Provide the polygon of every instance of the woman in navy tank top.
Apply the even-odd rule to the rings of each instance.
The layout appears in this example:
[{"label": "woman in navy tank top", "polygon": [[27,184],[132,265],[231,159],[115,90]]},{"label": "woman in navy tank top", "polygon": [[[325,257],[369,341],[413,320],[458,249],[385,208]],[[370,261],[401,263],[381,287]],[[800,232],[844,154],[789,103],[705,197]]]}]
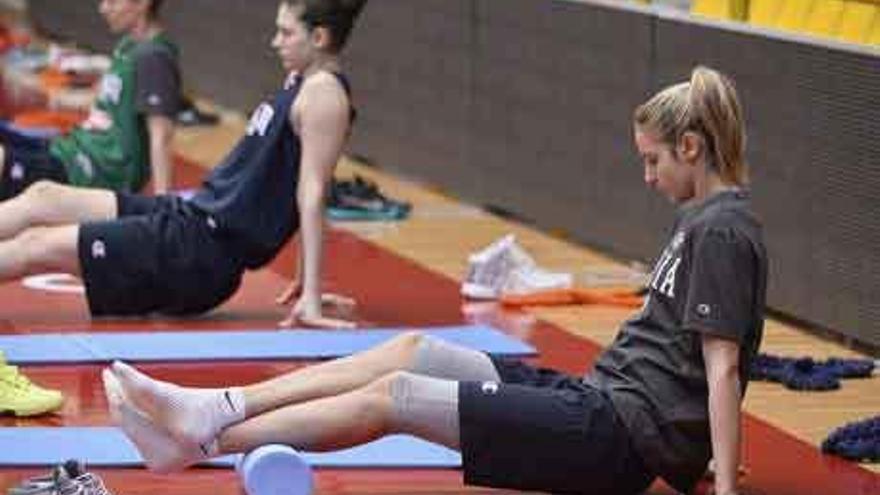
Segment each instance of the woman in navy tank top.
[{"label": "woman in navy tank top", "polygon": [[324,316],[323,308],[353,305],[350,299],[321,292],[321,270],[323,255],[323,200],[352,124],[354,114],[347,81],[341,73],[339,55],[366,0],[284,0],[280,3],[272,46],[287,73],[282,89],[254,110],[245,135],[190,200],[171,195],[151,197],[141,195],[72,187],[44,181],[34,184],[21,195],[0,205],[0,281],[51,270],[71,273],[83,279],[91,315],[197,314],[210,310],[228,299],[239,287],[243,272],[261,267],[273,259],[286,241],[298,231],[301,244],[297,278],[277,300],[293,307],[280,324],[284,326],[351,327],[351,321]]}]

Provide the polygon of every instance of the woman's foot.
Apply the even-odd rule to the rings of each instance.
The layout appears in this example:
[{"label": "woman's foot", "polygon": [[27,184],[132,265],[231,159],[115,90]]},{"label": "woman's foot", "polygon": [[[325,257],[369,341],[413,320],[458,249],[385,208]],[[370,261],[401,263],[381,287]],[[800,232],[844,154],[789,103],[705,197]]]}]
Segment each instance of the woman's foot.
[{"label": "woman's foot", "polygon": [[152,423],[167,431],[174,439],[184,444],[207,445],[213,442],[218,433],[231,424],[242,421],[245,417],[244,397],[240,388],[216,389],[199,389],[183,387],[151,378],[125,363],[115,361],[111,368],[112,373],[119,383],[123,396],[130,405],[144,413]]}]

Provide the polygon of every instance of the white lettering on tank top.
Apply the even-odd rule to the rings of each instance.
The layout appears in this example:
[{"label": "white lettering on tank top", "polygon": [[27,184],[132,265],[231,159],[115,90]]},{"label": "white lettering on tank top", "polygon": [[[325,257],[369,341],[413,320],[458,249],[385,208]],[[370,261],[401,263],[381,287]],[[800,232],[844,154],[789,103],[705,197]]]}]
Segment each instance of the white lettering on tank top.
[{"label": "white lettering on tank top", "polygon": [[120,103],[123,86],[122,80],[117,74],[109,73],[103,76],[101,80],[98,99],[107,101],[115,105]]},{"label": "white lettering on tank top", "polygon": [[247,129],[247,135],[252,136],[257,135],[261,137],[265,136],[274,115],[274,110],[270,104],[263,103],[258,107],[256,108],[251,117]]},{"label": "white lettering on tank top", "polygon": [[95,169],[91,159],[88,156],[81,152],[80,152],[75,155],[74,159],[74,163],[79,167],[85,176],[89,178],[93,178],[95,174]]}]

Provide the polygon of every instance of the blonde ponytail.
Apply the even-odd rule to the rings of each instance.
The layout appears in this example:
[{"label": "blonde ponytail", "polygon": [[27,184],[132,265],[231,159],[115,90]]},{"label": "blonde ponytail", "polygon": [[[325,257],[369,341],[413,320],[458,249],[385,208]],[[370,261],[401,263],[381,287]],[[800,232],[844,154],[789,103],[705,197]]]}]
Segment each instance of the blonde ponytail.
[{"label": "blonde ponytail", "polygon": [[659,139],[674,149],[685,132],[695,132],[703,138],[707,165],[715,170],[726,184],[745,185],[748,180],[747,168],[744,157],[746,139],[741,107],[736,91],[731,81],[720,73],[707,67],[699,66],[692,71],[690,81],[668,87],[637,108],[634,114],[634,123],[657,134]]}]

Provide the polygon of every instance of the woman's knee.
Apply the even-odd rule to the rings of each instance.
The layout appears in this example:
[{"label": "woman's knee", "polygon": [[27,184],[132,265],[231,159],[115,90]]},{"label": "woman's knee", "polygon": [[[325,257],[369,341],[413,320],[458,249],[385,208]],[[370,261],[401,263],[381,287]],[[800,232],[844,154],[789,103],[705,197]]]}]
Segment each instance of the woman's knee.
[{"label": "woman's knee", "polygon": [[41,180],[32,184],[25,189],[20,196],[20,199],[26,203],[26,207],[22,210],[30,220],[29,225],[40,225],[45,219],[44,217],[51,216],[51,212],[56,209],[62,204],[61,199],[63,185],[58,184],[47,180]]},{"label": "woman's knee", "polygon": [[380,399],[391,399],[402,387],[406,387],[407,380],[411,377],[412,373],[401,370],[397,370],[385,374],[369,383],[365,388],[367,392]]},{"label": "woman's knee", "polygon": [[398,356],[407,368],[412,363],[419,348],[422,342],[427,338],[424,333],[417,331],[407,331],[397,335],[388,341],[386,345],[388,350]]},{"label": "woman's knee", "polygon": [[458,382],[429,377],[405,371],[397,371],[385,375],[371,383],[368,388],[383,403],[384,411],[383,433],[387,434],[400,433],[412,434],[454,448],[458,447],[459,438],[458,415]]},{"label": "woman's knee", "polygon": [[81,223],[87,221],[97,221],[114,219],[117,215],[117,197],[115,192],[106,189],[88,188],[82,188],[45,180],[40,180],[29,186],[20,196],[25,203],[23,210],[28,218],[27,225],[55,225]]},{"label": "woman's knee", "polygon": [[58,200],[61,190],[66,186],[47,180],[40,180],[27,187],[23,194],[26,198],[35,201],[49,201]]},{"label": "woman's knee", "polygon": [[44,245],[46,239],[45,228],[37,227],[33,227],[25,230],[15,237],[12,242],[17,246],[16,252],[20,254],[19,263],[24,271],[30,273],[42,268],[43,262],[47,251]]},{"label": "woman's knee", "polygon": [[64,228],[50,227],[36,227],[28,228],[17,236],[14,241],[22,248],[18,250],[22,254],[21,263],[25,272],[30,273],[48,270],[65,269],[75,274],[79,274],[76,252],[76,240],[77,232],[73,226]]},{"label": "woman's knee", "polygon": [[381,435],[396,433],[394,417],[394,408],[395,396],[400,394],[399,388],[406,387],[408,373],[403,371],[393,371],[374,380],[354,393],[361,395],[358,401],[361,409],[356,413],[365,420],[364,424],[370,424],[378,430],[374,433]]}]

